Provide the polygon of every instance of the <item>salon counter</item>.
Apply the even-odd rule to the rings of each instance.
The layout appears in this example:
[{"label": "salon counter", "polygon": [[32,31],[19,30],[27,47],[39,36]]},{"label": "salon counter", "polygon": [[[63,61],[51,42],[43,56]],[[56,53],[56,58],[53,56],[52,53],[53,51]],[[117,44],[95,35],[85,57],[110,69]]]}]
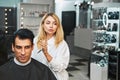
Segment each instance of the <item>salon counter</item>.
[{"label": "salon counter", "polygon": [[76,27],[74,31],[74,46],[86,49],[91,50],[92,46],[91,48],[92,44],[91,46],[92,42],[92,29],[89,29]]}]

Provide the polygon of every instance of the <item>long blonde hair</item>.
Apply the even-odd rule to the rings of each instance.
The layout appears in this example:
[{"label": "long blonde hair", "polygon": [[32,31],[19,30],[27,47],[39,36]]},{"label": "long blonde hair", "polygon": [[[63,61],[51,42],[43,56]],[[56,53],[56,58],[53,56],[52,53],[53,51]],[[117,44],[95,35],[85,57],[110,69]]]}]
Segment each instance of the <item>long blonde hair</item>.
[{"label": "long blonde hair", "polygon": [[45,40],[47,36],[46,33],[43,28],[44,24],[44,22],[48,16],[50,16],[54,18],[56,22],[57,26],[57,29],[54,35],[55,35],[55,46],[57,47],[62,40],[63,42],[64,36],[63,28],[58,17],[55,13],[46,13],[41,20],[39,30],[39,32],[37,36],[38,36],[37,43],[37,47],[40,48],[42,47],[38,44],[40,44],[40,40]]}]

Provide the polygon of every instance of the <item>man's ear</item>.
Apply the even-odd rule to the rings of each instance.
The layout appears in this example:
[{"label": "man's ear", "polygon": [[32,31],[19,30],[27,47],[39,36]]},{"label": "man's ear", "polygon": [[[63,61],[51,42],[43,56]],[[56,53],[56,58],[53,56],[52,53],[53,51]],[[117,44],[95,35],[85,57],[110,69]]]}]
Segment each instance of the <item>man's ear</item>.
[{"label": "man's ear", "polygon": [[14,53],[14,46],[12,42],[12,50]]},{"label": "man's ear", "polygon": [[32,51],[34,48],[34,43],[32,46]]}]

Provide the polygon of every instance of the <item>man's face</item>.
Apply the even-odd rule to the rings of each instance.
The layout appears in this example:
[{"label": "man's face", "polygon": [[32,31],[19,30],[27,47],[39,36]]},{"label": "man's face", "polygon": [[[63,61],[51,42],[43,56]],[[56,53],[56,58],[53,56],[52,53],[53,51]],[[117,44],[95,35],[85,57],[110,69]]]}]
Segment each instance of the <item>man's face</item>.
[{"label": "man's face", "polygon": [[15,45],[12,44],[12,50],[14,53],[17,60],[22,63],[27,63],[25,62],[29,61],[30,57],[31,59],[31,55],[33,48],[33,46],[30,40],[28,39],[19,39],[17,36],[15,40]]}]

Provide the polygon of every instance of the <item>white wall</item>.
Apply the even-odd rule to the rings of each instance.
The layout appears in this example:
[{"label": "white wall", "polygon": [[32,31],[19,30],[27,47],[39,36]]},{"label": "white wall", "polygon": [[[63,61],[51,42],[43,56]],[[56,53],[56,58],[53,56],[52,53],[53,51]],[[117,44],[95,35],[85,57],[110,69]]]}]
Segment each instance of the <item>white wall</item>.
[{"label": "white wall", "polygon": [[21,1],[19,0],[0,0],[0,6],[3,7],[17,7],[17,4]]},{"label": "white wall", "polygon": [[66,0],[67,1],[63,0],[55,0],[55,12],[59,17],[61,21],[62,11],[75,11],[75,9],[74,4],[75,0],[68,0],[70,1]]},{"label": "white wall", "polygon": [[[61,21],[62,15],[62,11],[76,11],[76,26],[80,25],[79,24],[78,20],[79,22],[79,4],[83,2],[84,0],[59,0],[55,0],[55,12],[59,17]],[[77,2],[77,6],[75,8],[74,4],[76,4]],[[89,0],[85,0],[86,1],[91,1]]]},{"label": "white wall", "polygon": [[[62,11],[76,11],[76,26],[78,26],[79,24],[79,17],[81,17],[79,14],[79,4],[83,2],[83,0],[55,0],[55,12],[59,17],[61,21],[62,15]],[[74,33],[74,45],[78,47],[84,48],[90,50],[91,48],[91,34],[92,30],[90,29],[79,29],[76,27]],[[73,5],[77,4],[76,7]],[[89,0],[84,0],[87,1],[91,1]]]}]

